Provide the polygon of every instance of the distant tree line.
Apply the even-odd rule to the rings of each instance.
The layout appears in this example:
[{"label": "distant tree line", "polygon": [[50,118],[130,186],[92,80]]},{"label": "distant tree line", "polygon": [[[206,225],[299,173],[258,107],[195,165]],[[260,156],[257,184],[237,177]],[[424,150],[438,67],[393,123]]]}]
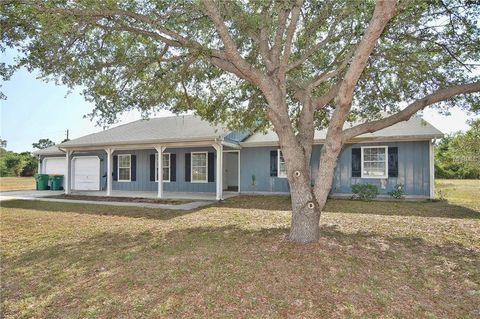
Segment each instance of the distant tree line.
[{"label": "distant tree line", "polygon": [[437,178],[479,179],[480,179],[480,119],[470,121],[470,129],[464,133],[460,132],[448,135],[441,139],[436,147],[435,156],[435,174]]},{"label": "distant tree line", "polygon": [[[37,171],[38,162],[35,156],[30,152],[24,152],[18,153],[11,151],[6,150],[7,142],[6,140],[0,138],[0,176],[4,177],[9,176],[33,176]],[[43,149],[55,145],[55,143],[49,139],[40,139],[37,143],[33,143],[32,146],[37,149]]]}]

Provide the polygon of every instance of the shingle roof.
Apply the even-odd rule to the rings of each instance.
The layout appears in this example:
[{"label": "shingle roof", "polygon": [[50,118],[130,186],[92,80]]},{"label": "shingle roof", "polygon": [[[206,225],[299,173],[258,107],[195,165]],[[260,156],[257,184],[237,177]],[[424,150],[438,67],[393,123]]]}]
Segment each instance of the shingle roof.
[{"label": "shingle roof", "polygon": [[[122,125],[96,133],[87,135],[34,153],[38,155],[52,155],[63,154],[57,147],[96,146],[174,142],[182,142],[206,140],[212,140],[217,138],[233,136],[238,137],[238,141],[243,140],[242,145],[247,146],[274,144],[278,142],[278,137],[272,129],[265,133],[256,133],[249,137],[232,132],[221,126],[214,126],[198,117],[193,115],[165,117],[140,120]],[[414,116],[408,121],[399,123],[379,131],[359,136],[355,139],[373,139],[377,138],[404,139],[421,139],[441,138],[444,134],[420,117]],[[326,130],[316,130],[315,135],[315,142],[322,142],[326,135]],[[347,123],[346,127],[352,124]]]},{"label": "shingle roof", "polygon": [[60,147],[88,146],[103,145],[117,145],[139,143],[176,142],[215,139],[231,132],[220,126],[214,126],[198,117],[193,115],[184,115],[182,116],[176,116],[146,119],[147,120],[140,120],[122,125],[96,133],[88,135],[60,144]]},{"label": "shingle roof", "polygon": [[64,155],[65,153],[58,148],[58,145],[53,145],[55,146],[46,147],[48,148],[38,150],[33,152],[34,155]]},{"label": "shingle roof", "polygon": [[[370,139],[378,139],[382,138],[389,139],[430,139],[443,137],[443,133],[439,130],[418,116],[413,116],[410,120],[401,122],[389,127],[373,133],[364,134],[357,137],[353,140]],[[278,143],[278,137],[273,130],[269,130],[265,133],[256,133],[249,137],[241,144],[246,146],[251,145],[259,145],[273,143]],[[314,137],[315,142],[321,142],[325,140],[326,136],[326,130],[316,130]],[[345,123],[345,129],[356,124]]]}]

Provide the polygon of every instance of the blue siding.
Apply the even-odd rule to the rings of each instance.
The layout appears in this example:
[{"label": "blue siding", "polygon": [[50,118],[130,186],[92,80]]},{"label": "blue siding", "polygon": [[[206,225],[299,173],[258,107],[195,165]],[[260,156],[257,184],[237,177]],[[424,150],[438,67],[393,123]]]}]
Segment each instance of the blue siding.
[{"label": "blue siding", "polygon": [[[377,185],[381,194],[385,194],[393,189],[396,184],[404,184],[407,195],[419,195],[428,196],[430,191],[429,152],[429,141],[413,142],[377,143],[353,144],[346,145],[340,155],[335,172],[331,193],[342,193],[347,194],[351,193],[351,185],[358,183],[369,183]],[[270,177],[270,151],[278,149],[276,147],[253,147],[241,149],[241,191],[246,192],[258,191],[259,192],[289,192],[288,180],[286,178]],[[390,177],[382,183],[382,179],[366,179],[351,177],[351,149],[354,147],[369,146],[379,145],[393,147],[398,147],[398,153],[399,175],[395,178]],[[311,178],[313,182],[318,170],[321,145],[315,145],[312,152],[311,171]],[[253,174],[256,178],[256,188],[251,187]]]},{"label": "blue siding", "polygon": [[[213,147],[208,147],[204,148],[198,148],[166,149],[164,153],[176,154],[176,182],[164,182],[164,190],[168,192],[215,192],[215,182],[201,183],[197,183],[185,182],[185,153],[194,152],[212,152],[216,153]],[[156,182],[150,180],[150,155],[156,153],[156,151],[152,149],[150,150],[146,150],[118,151],[114,152],[114,156],[120,154],[129,154],[136,155],[136,161],[137,165],[136,170],[136,181],[126,182],[122,182],[114,181],[112,185],[112,190],[143,191],[157,191],[158,187]]]},{"label": "blue siding", "polygon": [[[346,145],[340,155],[332,187],[332,193],[340,193],[347,194],[351,193],[351,185],[358,183],[369,183],[377,185],[381,193],[385,194],[393,189],[396,184],[404,184],[406,193],[410,195],[417,195],[428,196],[430,191],[429,150],[429,141],[419,141],[417,142],[371,143]],[[241,192],[289,192],[288,179],[270,176],[270,151],[279,149],[275,146],[270,147],[256,147],[244,148],[240,151],[241,161]],[[379,145],[394,147],[398,147],[398,160],[399,176],[395,178],[389,178],[383,181],[379,179],[366,179],[351,177],[351,149],[355,147],[368,146]],[[216,153],[212,146],[202,148],[184,148],[166,149],[167,153],[176,154],[176,182],[164,182],[164,190],[170,192],[215,192],[215,182],[203,183],[197,183],[185,182],[185,153],[200,151],[214,152],[216,159]],[[156,154],[156,150],[115,151],[114,155],[123,154],[136,154],[137,176],[136,181],[128,182],[113,181],[112,189],[117,190],[142,191],[157,191],[157,183],[150,180],[150,154]],[[106,190],[106,173],[107,169],[106,156],[104,152],[74,154],[74,156],[86,156],[97,155],[100,159],[101,180],[100,184],[102,190]],[[315,145],[312,152],[311,175],[312,182],[317,174],[321,145]],[[254,174],[256,181],[256,185],[252,186],[252,178]]]},{"label": "blue siding", "polygon": [[[253,147],[251,148],[243,148],[240,152],[241,160],[240,158],[241,166],[241,191],[246,192],[258,191],[259,192],[289,192],[289,186],[287,178],[271,177],[270,174],[270,151],[279,149],[276,147]],[[252,176],[254,175],[256,179],[256,186],[252,187]]]}]

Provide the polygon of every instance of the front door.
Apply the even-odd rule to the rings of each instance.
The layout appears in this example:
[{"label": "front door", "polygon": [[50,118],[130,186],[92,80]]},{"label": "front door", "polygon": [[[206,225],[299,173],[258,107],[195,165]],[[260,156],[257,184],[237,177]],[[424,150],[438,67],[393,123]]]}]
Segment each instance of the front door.
[{"label": "front door", "polygon": [[239,160],[239,152],[224,152],[223,157],[223,190],[230,191],[238,191],[238,180],[239,168],[238,164]]}]

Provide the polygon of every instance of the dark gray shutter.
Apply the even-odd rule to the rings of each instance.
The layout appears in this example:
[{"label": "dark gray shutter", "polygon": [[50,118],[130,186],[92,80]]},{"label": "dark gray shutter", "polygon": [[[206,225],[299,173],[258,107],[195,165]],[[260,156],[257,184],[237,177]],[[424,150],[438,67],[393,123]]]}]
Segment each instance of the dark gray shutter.
[{"label": "dark gray shutter", "polygon": [[113,156],[113,170],[112,174],[113,176],[113,180],[116,181],[118,180],[118,175],[117,177],[118,171],[118,156]]},{"label": "dark gray shutter", "polygon": [[270,176],[274,177],[278,176],[278,167],[277,169],[278,160],[277,155],[278,157],[278,151],[276,150],[274,151],[270,151]]},{"label": "dark gray shutter", "polygon": [[131,155],[131,181],[136,181],[136,155]]},{"label": "dark gray shutter", "polygon": [[171,154],[170,157],[170,180],[171,182],[175,182],[176,180],[176,154]]},{"label": "dark gray shutter", "polygon": [[352,148],[352,164],[352,177],[361,177],[361,148]]},{"label": "dark gray shutter", "polygon": [[155,174],[156,176],[155,167],[155,160],[156,156],[155,154],[151,154],[150,157],[150,181],[155,181]]},{"label": "dark gray shutter", "polygon": [[388,176],[391,177],[398,177],[398,147],[389,147],[388,150]]},{"label": "dark gray shutter", "polygon": [[185,153],[185,180],[186,182],[190,182],[191,180],[191,153]]},{"label": "dark gray shutter", "polygon": [[215,155],[213,152],[209,152],[208,155],[208,182],[213,182],[215,181],[215,177],[214,173],[215,169]]}]

